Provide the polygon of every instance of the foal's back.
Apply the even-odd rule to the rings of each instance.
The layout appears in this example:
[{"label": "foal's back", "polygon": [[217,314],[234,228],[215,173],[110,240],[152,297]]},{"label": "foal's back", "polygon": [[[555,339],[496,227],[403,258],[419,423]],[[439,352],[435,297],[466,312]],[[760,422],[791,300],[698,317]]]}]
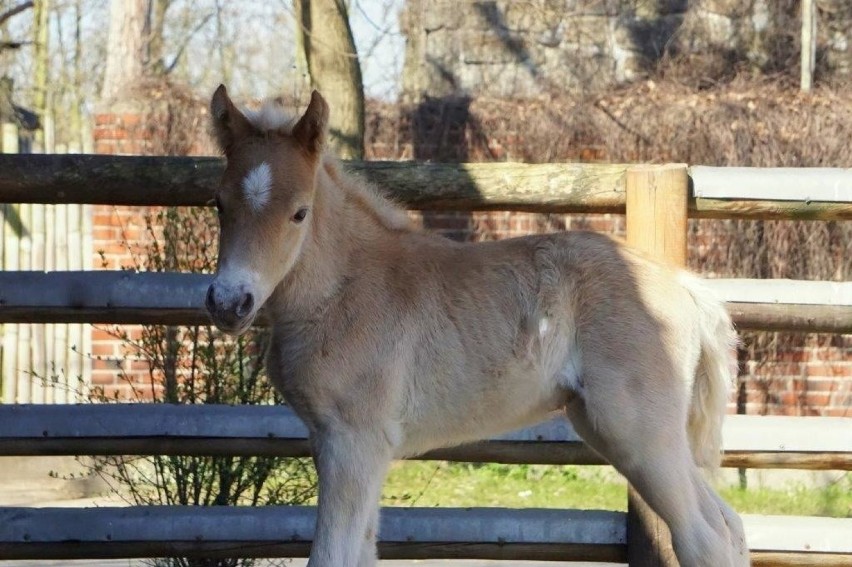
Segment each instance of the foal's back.
[{"label": "foal's back", "polygon": [[[691,337],[694,306],[673,271],[638,256],[610,238],[590,232],[570,232],[464,245],[421,233],[409,233],[396,238],[392,247],[383,251],[382,267],[373,265],[376,281],[370,285],[385,288],[384,313],[398,330],[396,355],[405,371],[400,399],[408,453],[474,439],[541,421],[573,397],[583,395],[583,363],[596,357],[632,357],[635,361],[670,358],[683,351]],[[697,361],[678,361],[685,371]]]}]

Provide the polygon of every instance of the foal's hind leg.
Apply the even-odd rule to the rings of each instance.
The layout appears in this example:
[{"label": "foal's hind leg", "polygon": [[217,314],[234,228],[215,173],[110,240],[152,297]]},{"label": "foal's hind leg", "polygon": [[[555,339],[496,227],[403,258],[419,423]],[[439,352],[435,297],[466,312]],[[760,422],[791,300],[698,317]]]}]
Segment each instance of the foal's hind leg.
[{"label": "foal's hind leg", "polygon": [[617,370],[602,367],[584,373],[584,392],[567,405],[568,416],[577,431],[589,445],[603,456],[625,476],[670,528],[675,552],[682,567],[718,567],[748,565],[747,555],[740,554],[730,542],[739,535],[730,533],[717,502],[694,462],[686,436],[684,396],[664,388],[655,390],[642,380],[638,382]]}]

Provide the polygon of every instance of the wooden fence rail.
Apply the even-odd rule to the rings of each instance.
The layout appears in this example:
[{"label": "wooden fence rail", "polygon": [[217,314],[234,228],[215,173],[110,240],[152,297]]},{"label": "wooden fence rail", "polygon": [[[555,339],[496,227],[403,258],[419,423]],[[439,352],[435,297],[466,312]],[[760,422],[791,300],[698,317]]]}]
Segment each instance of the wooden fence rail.
[{"label": "wooden fence rail", "polygon": [[[558,213],[625,213],[625,179],[629,164],[526,164],[512,163],[448,164],[409,162],[347,162],[346,168],[366,178],[399,202],[414,209],[470,211],[479,210],[507,210]],[[0,155],[0,203],[72,203],[151,206],[202,206],[211,204],[212,192],[222,174],[223,160],[213,157],[159,157],[82,155]],[[805,196],[797,200],[783,200],[754,197],[742,199],[695,197],[702,193],[702,185],[715,186],[721,176],[729,183],[741,187],[765,174],[764,168],[739,168],[739,177],[732,177],[721,168],[703,167],[689,178],[693,195],[689,200],[689,215],[695,218],[724,218],[834,220],[852,220],[852,171],[840,169],[787,169],[777,174],[776,186],[807,178],[815,183],[829,171],[844,180],[834,201],[823,201]],[[789,177],[796,170],[799,176]]]},{"label": "wooden fence rail", "polygon": [[[0,508],[0,558],[31,559],[184,556],[305,557],[313,534],[314,507],[214,507],[148,506],[92,509],[32,508]],[[72,406],[40,405],[0,406],[0,455],[151,454],[307,456],[306,428],[288,408],[279,406],[242,406],[139,404],[93,404]],[[624,513],[587,510],[431,509],[384,509],[379,549],[383,558],[461,558],[623,562],[627,556],[627,525]],[[725,428],[726,466],[852,469],[852,419],[732,416]],[[796,518],[746,515],[744,519],[754,565],[852,565],[852,519]],[[557,420],[482,442],[418,456],[458,461],[561,464],[604,462],[584,446],[566,421]]]},{"label": "wooden fence rail", "polygon": [[[301,457],[308,456],[307,429],[289,408],[280,406],[242,406],[143,404],[115,404],[59,405],[36,404],[32,405],[0,405],[0,456],[97,455],[157,454],[164,455],[223,455]],[[791,468],[817,470],[852,470],[852,419],[820,417],[745,416],[728,416],[724,431],[724,466],[756,468]],[[556,419],[536,426],[516,431],[485,441],[430,452],[417,458],[455,461],[542,464],[605,464],[604,460],[584,445],[565,419]]]},{"label": "wooden fence rail", "polygon": [[[306,557],[313,537],[315,509],[311,507],[230,507],[139,506],[119,508],[64,509],[60,508],[0,508],[0,557],[7,559],[71,559],[179,556],[200,557]],[[470,508],[384,508],[379,533],[379,555],[385,559],[475,559],[625,562],[627,539],[624,513],[589,510]],[[847,522],[773,516],[743,516],[743,520],[752,550],[751,557],[753,566],[803,566],[850,567],[852,559]]]},{"label": "wooden fence rail", "polygon": [[[315,511],[314,507],[211,507],[143,506],[139,507],[82,509],[32,508],[0,508],[0,557],[11,559],[47,559],[151,557],[174,556],[229,557],[306,557],[314,533]],[[479,508],[465,509],[441,508],[386,508],[383,512],[379,536],[381,557],[389,559],[438,559],[569,560],[623,562],[626,556],[626,533],[623,513],[602,511]]]},{"label": "wooden fence rail", "polygon": [[[204,274],[193,274],[116,271],[50,272],[18,272],[0,272],[0,323],[90,323],[200,325],[209,324],[209,318],[203,305],[206,291],[212,276]],[[727,301],[728,309],[739,329],[778,330],[813,332],[852,333],[852,283],[799,282],[783,281],[792,293],[774,299],[763,287],[768,285],[766,280],[741,280],[707,280],[709,286],[717,289]],[[837,288],[836,298],[829,293],[802,294],[801,287]],[[257,322],[264,324],[262,315]]]},{"label": "wooden fence rail", "polygon": [[[411,208],[462,211],[498,209],[558,213],[628,213],[628,232],[634,242],[647,240],[647,227],[667,226],[673,261],[684,262],[686,217],[821,220],[852,219],[852,177],[849,170],[737,170],[673,165],[660,168],[636,168],[625,165],[424,164],[377,162],[345,164]],[[133,508],[85,510],[0,508],[0,558],[82,558],[173,555],[268,556],[305,555],[315,512],[309,508]],[[0,455],[231,454],[306,456],[305,428],[286,408],[266,407],[87,405],[83,406],[0,406]],[[641,504],[630,503],[632,513],[548,510],[387,510],[380,536],[384,557],[625,560],[646,566],[649,547],[664,540],[634,521]],[[78,203],[151,206],[207,206],[224,164],[217,158],[189,158],[25,155],[0,157],[0,203]],[[173,324],[208,323],[201,305],[210,275],[97,272],[15,272],[0,273],[0,322],[120,322]],[[724,466],[852,470],[852,420],[841,418],[796,418],[792,421],[736,416],[726,427]],[[849,284],[797,284],[786,300],[769,294],[767,284],[757,295],[741,280],[723,294],[740,328],[852,332],[852,299]],[[754,565],[852,565],[852,519],[744,517]],[[564,422],[560,420],[467,446],[432,452],[419,458],[516,463],[602,464]],[[670,197],[645,207],[643,192],[658,193],[663,184]],[[675,199],[679,205],[675,215],[659,204]],[[751,183],[752,190],[726,188]],[[760,182],[773,191],[761,193]]]}]

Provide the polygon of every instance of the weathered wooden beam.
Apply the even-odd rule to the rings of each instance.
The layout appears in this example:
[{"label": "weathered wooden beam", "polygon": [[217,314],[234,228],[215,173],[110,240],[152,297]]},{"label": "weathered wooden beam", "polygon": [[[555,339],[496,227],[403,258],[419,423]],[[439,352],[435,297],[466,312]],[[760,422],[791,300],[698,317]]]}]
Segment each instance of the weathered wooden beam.
[{"label": "weathered wooden beam", "polygon": [[[294,506],[238,507],[145,506],[141,507],[72,509],[66,508],[0,508],[0,557],[7,559],[60,559],[182,556],[225,557],[306,557],[313,537],[315,508]],[[440,508],[385,508],[382,513],[379,539],[380,556],[388,559],[420,559],[585,560],[623,563],[626,555],[623,513],[603,511],[480,508],[464,509]]]},{"label": "weathered wooden beam", "polygon": [[[0,405],[0,456],[99,455],[155,454],[164,455],[223,455],[300,457],[308,455],[307,429],[289,408],[282,406],[244,406],[155,404],[15,405]],[[724,424],[725,466],[752,468],[799,468],[813,470],[852,470],[852,418],[752,416],[729,416]],[[605,464],[604,460],[584,445],[565,419],[554,420],[477,443],[433,451],[415,458],[471,462],[550,464]]]},{"label": "weathered wooden beam", "polygon": [[189,206],[205,205],[213,198],[212,189],[220,178],[223,168],[223,159],[214,157],[186,157],[23,154],[15,156],[0,156],[0,202],[18,203],[71,204],[91,204]]},{"label": "weathered wooden beam", "polygon": [[[629,168],[626,175],[626,239],[628,244],[655,259],[676,266],[685,266],[687,257],[687,240],[689,183],[687,166],[683,164],[637,166]],[[628,537],[628,563],[633,567],[675,567],[679,565],[673,549],[671,534],[667,525],[650,506],[631,483],[628,487],[627,533]]]},{"label": "weathered wooden beam", "polygon": [[111,271],[21,272],[0,272],[0,323],[106,323],[194,325],[211,323],[204,307],[204,298],[212,276],[205,274]]},{"label": "weathered wooden beam", "polygon": [[776,201],[691,198],[689,204],[689,218],[722,219],[781,220],[798,220],[802,221],[813,220],[827,221],[832,220],[852,220],[852,203],[839,203],[808,201]]},{"label": "weathered wooden beam", "polygon": [[[621,164],[534,164],[500,163],[448,164],[412,162],[346,162],[343,167],[373,183],[391,198],[411,208],[426,210],[512,210],[548,213],[623,213],[625,209],[625,172],[628,166]],[[214,157],[162,157],[83,155],[26,155],[0,155],[0,203],[80,203],[149,206],[203,206],[209,204],[223,167],[223,159]],[[699,218],[728,218],[826,220],[852,220],[852,203],[818,202],[804,195],[800,201],[744,200],[692,197],[689,201],[689,216]],[[752,176],[758,179],[763,170],[755,167]]]},{"label": "weathered wooden beam", "polygon": [[826,553],[792,552],[773,552],[759,551],[750,554],[751,567],[852,567],[852,554]]},{"label": "weathered wooden beam", "polygon": [[811,167],[787,167],[783,168],[761,167],[737,167],[691,166],[689,170],[692,186],[692,192],[695,197],[707,199],[727,199],[753,201],[795,201],[805,203],[815,202],[852,204],[852,169],[846,168]]},{"label": "weathered wooden beam", "polygon": [[[91,559],[171,556],[216,557],[306,557],[314,533],[315,508],[298,506],[236,507],[135,506],[116,508],[0,508],[0,557],[7,559]],[[604,511],[480,508],[384,508],[379,535],[379,556],[386,559],[465,559],[595,561],[623,563],[626,558],[626,522],[624,513]],[[848,536],[852,519],[743,515],[743,519],[754,565],[788,565],[839,566],[852,565],[852,540]]]},{"label": "weathered wooden beam", "polygon": [[[191,274],[118,271],[78,271],[74,272],[0,272],[0,323],[70,323],[200,325],[211,324],[203,305],[205,293],[212,276],[205,274]],[[852,333],[852,305],[795,305],[779,303],[743,303],[734,301],[727,304],[734,321],[740,329],[809,332]],[[266,324],[262,311],[257,324]]]},{"label": "weathered wooden beam", "polygon": [[[75,406],[39,404],[35,405],[0,405],[0,455],[9,456],[158,454],[163,455],[224,455],[301,457],[308,456],[307,429],[289,408],[281,406],[244,406],[145,404],[96,404]],[[564,464],[604,464],[604,460],[587,448],[565,420],[554,420],[534,427],[506,434],[487,441],[433,451],[417,458],[473,462]]]},{"label": "weathered wooden beam", "polygon": [[839,558],[852,559],[852,524],[852,518],[805,517],[799,516],[767,515],[747,515],[741,515],[750,551],[757,553],[801,553],[834,554]]},{"label": "weathered wooden beam", "polygon": [[[618,212],[624,209],[623,183],[624,165],[580,164],[533,164],[499,163],[452,164],[397,162],[346,162],[346,169],[361,176],[382,189],[389,197],[412,208],[442,210],[528,210],[546,212]],[[0,202],[19,203],[82,203],[151,206],[209,206],[223,169],[223,159],[213,157],[161,157],[27,154],[15,156],[0,156]]]},{"label": "weathered wooden beam", "polygon": [[775,304],[771,303],[734,303],[728,302],[726,306],[737,328],[743,330],[782,331],[794,332],[852,334],[852,306]]}]

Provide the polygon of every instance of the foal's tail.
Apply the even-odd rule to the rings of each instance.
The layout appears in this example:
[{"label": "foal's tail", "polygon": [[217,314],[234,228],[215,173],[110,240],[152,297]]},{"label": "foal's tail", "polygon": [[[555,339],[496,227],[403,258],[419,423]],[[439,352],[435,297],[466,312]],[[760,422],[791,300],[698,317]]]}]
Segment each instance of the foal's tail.
[{"label": "foal's tail", "polygon": [[699,312],[700,346],[700,358],[693,385],[692,397],[688,420],[688,433],[696,464],[709,469],[714,469],[720,465],[722,448],[722,423],[726,410],[728,395],[735,382],[737,366],[735,350],[738,340],[730,318],[721,300],[696,277],[685,274],[681,281],[694,299]]}]

